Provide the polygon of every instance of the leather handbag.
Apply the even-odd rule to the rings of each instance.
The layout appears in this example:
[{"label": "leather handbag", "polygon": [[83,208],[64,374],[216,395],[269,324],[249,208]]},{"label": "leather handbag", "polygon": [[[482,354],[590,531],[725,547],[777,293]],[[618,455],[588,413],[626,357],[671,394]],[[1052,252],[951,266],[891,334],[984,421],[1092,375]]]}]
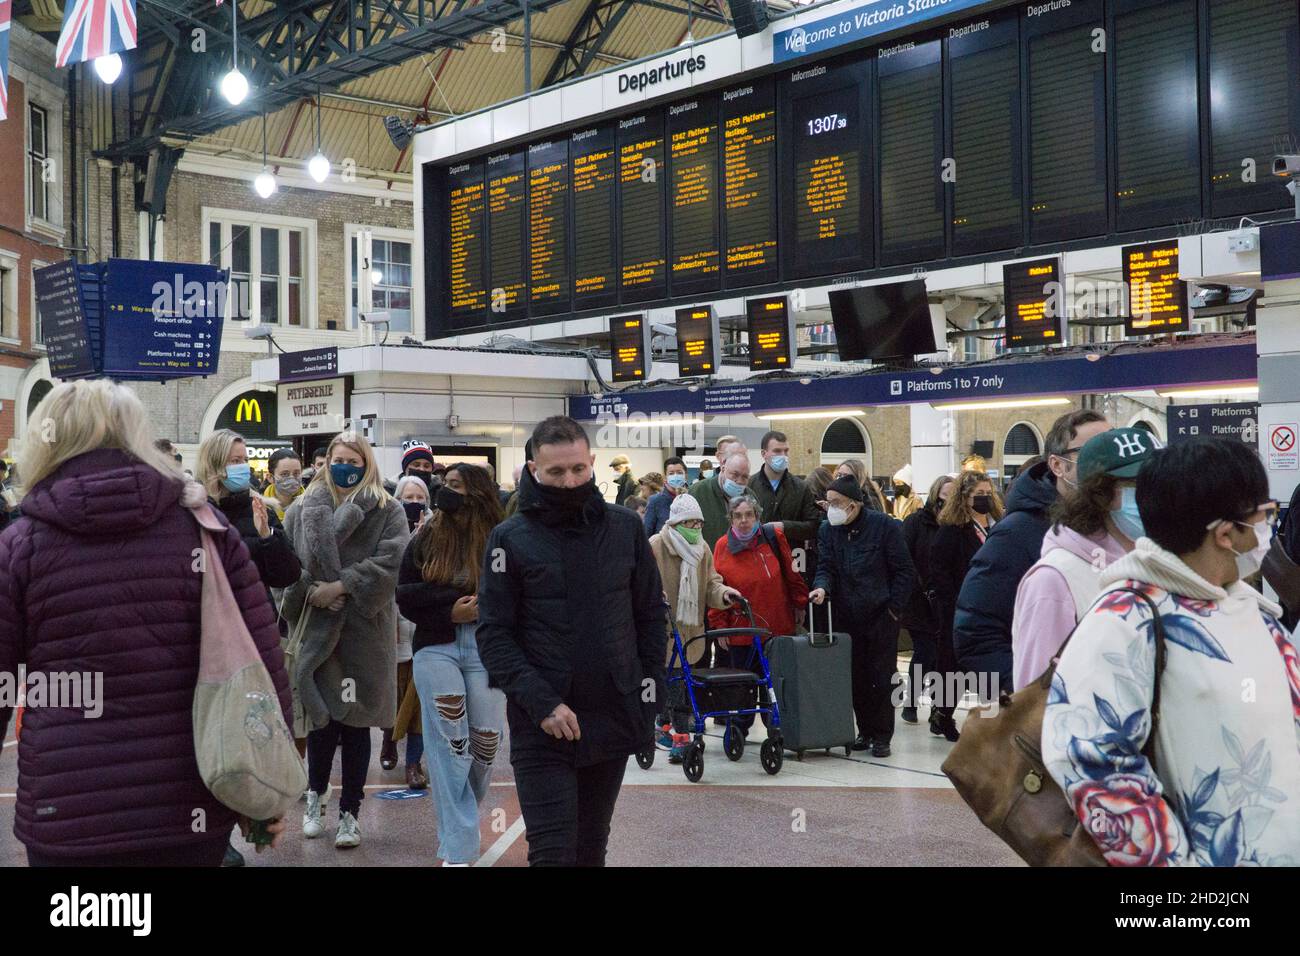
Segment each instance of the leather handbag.
[{"label": "leather handbag", "polygon": [[200,666],[192,707],[193,736],[198,769],[205,785],[221,804],[254,821],[278,819],[293,809],[307,785],[307,775],[283,716],[275,686],[243,619],[243,614],[228,581],[215,535],[226,531],[208,503],[193,509],[203,545]]},{"label": "leather handbag", "polygon": [[[1076,816],[1063,791],[1047,771],[1041,753],[1042,724],[1052,678],[1073,630],[1051,661],[1043,676],[1013,694],[1002,691],[997,708],[983,707],[972,710],[961,730],[961,736],[941,768],[981,821],[1031,866],[1106,866],[1106,862],[1098,846]],[[1149,604],[1154,620],[1156,661],[1151,727],[1143,752],[1154,768],[1153,752],[1159,716],[1160,685],[1165,663],[1165,632],[1156,606],[1146,594],[1130,587],[1106,592],[1107,596],[1125,590]]]}]

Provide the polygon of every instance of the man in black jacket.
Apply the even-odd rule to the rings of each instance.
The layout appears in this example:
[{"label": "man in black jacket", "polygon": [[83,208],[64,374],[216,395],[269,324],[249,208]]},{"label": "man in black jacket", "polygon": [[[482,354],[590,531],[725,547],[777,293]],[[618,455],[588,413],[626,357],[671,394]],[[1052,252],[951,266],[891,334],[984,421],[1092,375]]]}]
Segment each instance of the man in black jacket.
[{"label": "man in black jacket", "polygon": [[[1087,409],[1069,412],[1057,419],[1045,440],[1047,459],[1016,478],[1007,496],[1005,516],[994,528],[973,558],[958,595],[953,628],[953,644],[959,669],[996,675],[999,688],[1013,688],[1011,630],[1016,592],[1020,580],[1040,556],[1043,539],[1049,527],[1048,511],[1059,495],[1069,495],[1076,484],[1076,456],[1087,440],[1112,428],[1101,413]],[[997,698],[997,689],[992,689],[989,696]]]},{"label": "man in black jacket", "polygon": [[871,750],[873,757],[889,757],[894,723],[893,691],[901,616],[916,584],[915,570],[903,537],[901,523],[883,513],[865,508],[862,489],[852,477],[835,479],[827,491],[827,523],[821,526],[818,542],[819,563],[810,600],[820,606],[828,597],[836,601],[851,639],[852,697],[859,735],[853,750]]},{"label": "man in black jacket", "polygon": [[789,443],[786,435],[778,431],[769,431],[763,435],[760,446],[764,466],[748,481],[748,488],[761,505],[763,521],[781,523],[783,532],[792,549],[797,548],[803,552],[796,570],[806,574],[807,563],[806,558],[810,540],[815,539],[823,516],[811,489],[805,482],[789,472]]},{"label": "man in black jacket", "polygon": [[605,503],[591,471],[595,461],[583,429],[571,419],[558,415],[539,423],[531,439],[532,456],[520,479],[518,512],[495,529],[488,541],[480,587],[478,641],[480,656],[494,684],[505,690],[516,786],[528,834],[530,865],[603,865],[611,820],[628,757],[652,741],[655,687],[663,685],[665,616],[662,583],[640,519],[633,511]]}]

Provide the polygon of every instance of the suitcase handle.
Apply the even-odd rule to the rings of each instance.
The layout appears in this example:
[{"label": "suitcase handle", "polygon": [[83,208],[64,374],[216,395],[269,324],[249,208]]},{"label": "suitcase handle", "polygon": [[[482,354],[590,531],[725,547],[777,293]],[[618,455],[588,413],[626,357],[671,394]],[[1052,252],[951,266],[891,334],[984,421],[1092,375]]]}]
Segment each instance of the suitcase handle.
[{"label": "suitcase handle", "polygon": [[814,647],[829,647],[835,644],[833,629],[833,616],[829,595],[824,601],[827,611],[827,618],[828,628],[824,640],[819,639],[815,629],[813,609],[817,606],[809,600],[808,609],[809,633],[809,646]]}]

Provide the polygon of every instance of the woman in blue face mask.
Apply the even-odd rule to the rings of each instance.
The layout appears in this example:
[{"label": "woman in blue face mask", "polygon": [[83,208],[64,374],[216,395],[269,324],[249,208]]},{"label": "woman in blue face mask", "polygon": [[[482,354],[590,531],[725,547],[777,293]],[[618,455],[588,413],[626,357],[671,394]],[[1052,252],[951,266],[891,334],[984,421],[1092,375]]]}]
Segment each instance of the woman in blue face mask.
[{"label": "woman in blue face mask", "polygon": [[[239,532],[268,592],[273,608],[277,603],[270,589],[286,588],[299,580],[302,568],[273,509],[268,508],[263,498],[250,488],[251,474],[245,441],[237,432],[221,428],[204,440],[199,448],[196,478],[204,487],[212,503]],[[242,865],[243,859],[232,846],[228,848],[226,865]]]},{"label": "woman in blue face mask", "polygon": [[1099,434],[1082,445],[1077,458],[1076,488],[1071,495],[1059,497],[1050,514],[1052,525],[1044,539],[1041,559],[1022,577],[1017,593],[1012,628],[1015,690],[1024,687],[1041,675],[1100,590],[1102,570],[1127,553],[1144,534],[1136,502],[1136,478],[1154,456],[1157,444],[1152,433],[1136,428],[1118,428]]}]

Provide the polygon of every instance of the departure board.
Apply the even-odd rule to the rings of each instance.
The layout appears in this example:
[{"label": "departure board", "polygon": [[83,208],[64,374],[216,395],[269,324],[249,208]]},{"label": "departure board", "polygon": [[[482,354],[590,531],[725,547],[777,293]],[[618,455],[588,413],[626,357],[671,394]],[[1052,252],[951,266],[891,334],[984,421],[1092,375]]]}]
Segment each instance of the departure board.
[{"label": "departure board", "polygon": [[650,340],[649,327],[644,314],[616,316],[610,319],[612,376],[615,383],[648,380],[650,367]]},{"label": "departure board", "polygon": [[671,184],[669,219],[670,292],[674,295],[692,295],[720,289],[719,165],[720,161],[720,140],[717,116],[717,101],[711,97],[701,97],[668,107],[668,136]]},{"label": "departure board", "polygon": [[451,322],[453,327],[478,324],[482,319],[487,307],[487,293],[485,272],[486,204],[483,162],[478,161],[456,164],[448,169],[446,192],[447,239],[445,260]]},{"label": "departure board", "polygon": [[[1214,0],[1208,6],[1208,44],[1211,142],[1210,189],[1211,208],[1206,214],[1217,217],[1242,215],[1292,206],[1291,200],[1267,170],[1275,151],[1296,152],[1296,138],[1300,136],[1300,85],[1296,81],[1300,52],[1300,28],[1297,24],[1297,5],[1291,0]],[[1254,160],[1254,176],[1246,176],[1245,160]],[[1278,149],[1290,139],[1291,146]]]},{"label": "departure board", "polygon": [[573,244],[573,300],[575,310],[613,305],[616,301],[618,289],[616,176],[617,170],[613,126],[604,126],[575,131],[569,138],[572,168],[571,193]]},{"label": "departure board", "polygon": [[905,42],[882,48],[878,53],[880,186],[881,265],[941,258],[945,243],[942,167],[943,157],[941,42],[936,40],[926,43]]},{"label": "departure board", "polygon": [[665,165],[664,123],[662,112],[654,111],[627,118],[618,122],[618,194],[621,213],[620,236],[620,288],[622,301],[642,301],[666,297],[667,291],[665,217],[664,204],[666,176]]},{"label": "departure board", "polygon": [[727,288],[734,288],[774,281],[779,277],[779,262],[777,257],[776,142],[775,86],[770,78],[757,80],[738,88],[724,91],[721,97],[721,120],[723,132],[723,199],[724,281]]},{"label": "departure board", "polygon": [[1038,244],[1106,233],[1107,223],[1107,178],[1105,104],[1105,52],[1097,52],[1097,31],[1104,33],[1100,0],[1073,0],[1071,5],[1027,19],[1029,82],[1030,164],[1030,243]]},{"label": "departure board", "polygon": [[1022,246],[1023,163],[1021,157],[1020,83],[1017,22],[1013,17],[1000,20],[979,20],[952,28],[948,44],[951,84],[952,170],[952,252],[955,257]]},{"label": "departure board", "polygon": [[551,314],[568,309],[570,292],[569,247],[568,237],[569,143],[566,138],[531,145],[528,149],[529,307],[531,314]]},{"label": "departure board", "polygon": [[710,306],[677,309],[675,313],[679,377],[713,375],[717,370],[717,356],[719,333],[719,323],[714,309]]},{"label": "departure board", "polygon": [[510,321],[526,315],[525,301],[527,282],[525,249],[527,240],[525,161],[525,152],[490,155],[487,160],[487,193],[489,297],[490,321],[495,322]]},{"label": "departure board", "polygon": [[1126,246],[1121,249],[1124,285],[1127,290],[1128,306],[1125,313],[1125,330],[1128,335],[1151,334],[1179,331],[1188,329],[1188,301],[1186,285],[1179,277],[1179,247],[1177,239],[1166,242]]},{"label": "departure board", "polygon": [[1060,313],[1063,296],[1061,285],[1060,256],[1004,265],[1003,271],[1005,314],[1005,343],[1008,348],[1038,345],[1059,344],[1062,339]]},{"label": "departure board", "polygon": [[794,363],[795,347],[793,317],[789,310],[787,296],[778,296],[747,300],[746,305],[750,371],[792,368]]},{"label": "departure board", "polygon": [[784,190],[781,246],[786,278],[800,278],[865,268],[871,264],[872,228],[866,186],[872,181],[867,132],[869,60],[859,58],[792,71],[780,85],[782,99],[778,110],[783,117],[778,138],[782,168],[788,170],[792,188]]},{"label": "departure board", "polygon": [[1163,1],[1158,9],[1148,0],[1126,0],[1136,8],[1116,16],[1114,51],[1116,62],[1116,199],[1117,229],[1125,231],[1173,223],[1198,216],[1200,208],[1200,142],[1197,109],[1197,36],[1194,0]]}]

